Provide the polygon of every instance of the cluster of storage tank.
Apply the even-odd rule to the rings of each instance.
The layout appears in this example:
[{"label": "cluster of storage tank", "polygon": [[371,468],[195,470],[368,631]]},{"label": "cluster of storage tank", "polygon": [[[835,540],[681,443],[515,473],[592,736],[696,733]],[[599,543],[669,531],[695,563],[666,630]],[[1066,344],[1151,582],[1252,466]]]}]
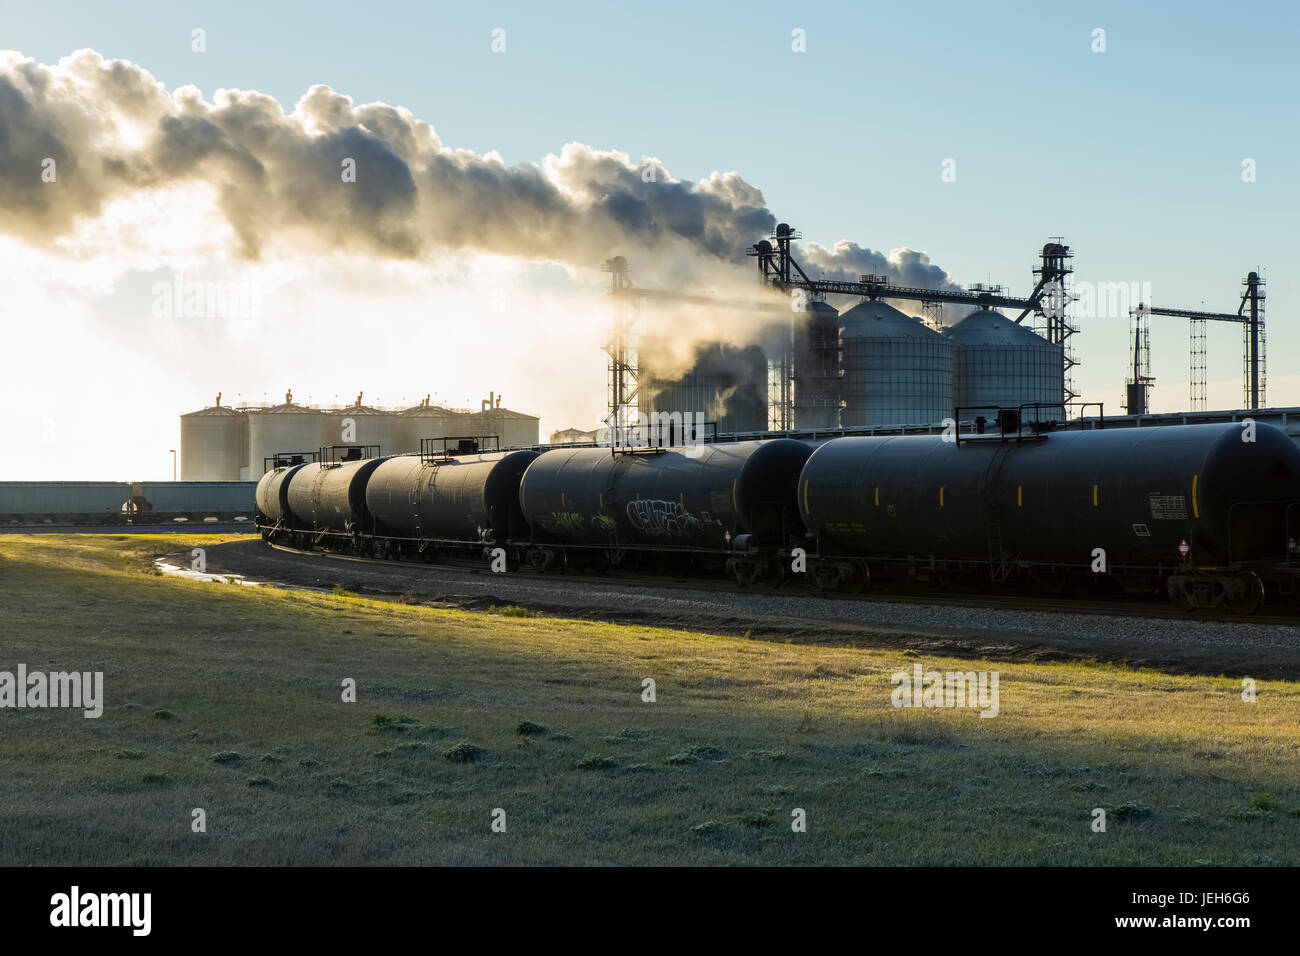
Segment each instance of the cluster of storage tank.
[{"label": "cluster of storage tank", "polygon": [[538,442],[538,418],[496,406],[476,412],[459,411],[426,404],[395,410],[359,405],[342,408],[324,408],[290,402],[266,408],[235,408],[217,405],[181,416],[181,477],[185,480],[257,480],[264,473],[266,460],[286,452],[313,452],[336,444],[377,446],[382,453],[419,452],[421,439],[449,436],[498,437],[501,447],[531,446]]},{"label": "cluster of storage tank", "polygon": [[[1064,396],[1063,349],[993,309],[979,309],[941,332],[879,300],[865,300],[840,314],[824,302],[813,303],[804,322],[803,346],[795,349],[795,427],[801,429],[845,428],[939,423],[960,408],[962,420],[995,416],[997,409],[1035,404],[1059,406]],[[1059,407],[1025,415],[1059,420],[1063,417]],[[828,367],[827,356],[838,346],[838,368]],[[838,330],[838,342],[827,342],[827,328]]]}]

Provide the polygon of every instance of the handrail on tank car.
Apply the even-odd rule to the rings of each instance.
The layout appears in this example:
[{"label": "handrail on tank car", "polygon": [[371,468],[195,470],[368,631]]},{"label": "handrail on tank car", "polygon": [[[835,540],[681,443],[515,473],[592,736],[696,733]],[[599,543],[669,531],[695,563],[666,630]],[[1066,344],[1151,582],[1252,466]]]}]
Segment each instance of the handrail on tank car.
[{"label": "handrail on tank car", "polygon": [[281,452],[264,458],[264,473],[278,467],[318,462],[321,456],[319,451],[301,451]]},{"label": "handrail on tank car", "polygon": [[[459,455],[467,455],[500,452],[500,437],[496,435],[489,436],[449,436],[420,438],[420,458],[423,463],[429,463],[437,461],[446,462]],[[441,441],[441,450],[435,447]],[[484,447],[490,440],[490,447]],[[449,443],[455,443],[453,448]]]},{"label": "handrail on tank car", "polygon": [[[958,446],[961,442],[960,424],[962,411],[996,410],[997,414],[995,419],[1000,439],[1006,442],[1011,436],[1011,407],[986,405],[984,406],[958,406],[954,408],[955,441]],[[1034,440],[1041,438],[1041,432],[1057,425],[1055,421],[1038,423],[1041,427],[1026,434],[1024,430],[1024,410],[1029,409],[1052,408],[1060,409],[1064,420],[1066,407],[1064,403],[1025,403],[1016,407],[1014,411],[1015,440],[1019,442],[1029,438]],[[982,416],[973,419],[976,426],[976,434],[985,434],[984,427],[989,421]]]},{"label": "handrail on tank car", "polygon": [[[318,461],[325,467],[336,467],[345,462],[357,461],[380,457],[380,445],[372,445],[356,444],[354,445],[341,445],[321,446]],[[341,458],[337,453],[341,450],[347,451]]]},{"label": "handrail on tank car", "polygon": [[1079,404],[1079,416],[1080,430],[1084,430],[1083,425],[1084,417],[1083,410],[1090,406],[1095,405],[1099,408],[1098,423],[1095,430],[1104,430],[1104,402],[1085,402]]},{"label": "handrail on tank car", "polygon": [[[1061,410],[1061,418],[1060,422],[1054,420],[1048,421],[1035,420],[1031,427],[1031,433],[1029,437],[1039,437],[1043,431],[1053,430],[1058,424],[1064,424],[1068,417],[1065,403],[1025,403],[1017,407],[1017,442],[1024,437],[1023,428],[1025,420],[1023,413],[1025,409],[1053,408]],[[1004,427],[1003,432],[1005,437],[1006,431]]]},{"label": "handrail on tank car", "polygon": [[[706,421],[697,423],[699,427],[691,429],[690,442],[687,441],[686,428],[679,434],[671,420],[667,423],[667,444],[664,443],[664,430],[661,426],[665,423],[661,420],[657,423],[652,421],[644,425],[626,427],[617,431],[611,438],[610,448],[612,456],[646,454],[657,455],[673,448],[688,447],[698,444],[718,443],[717,421]],[[622,432],[624,441],[620,442],[618,431]]]},{"label": "handrail on tank car", "polygon": [[[961,442],[961,433],[960,429],[962,412],[974,410],[978,411],[991,409],[1000,412],[1000,406],[985,405],[987,406],[955,406],[953,417],[955,428],[955,442],[959,447]],[[984,428],[988,420],[983,416],[979,416],[972,421],[976,426],[976,434],[984,434]]]}]

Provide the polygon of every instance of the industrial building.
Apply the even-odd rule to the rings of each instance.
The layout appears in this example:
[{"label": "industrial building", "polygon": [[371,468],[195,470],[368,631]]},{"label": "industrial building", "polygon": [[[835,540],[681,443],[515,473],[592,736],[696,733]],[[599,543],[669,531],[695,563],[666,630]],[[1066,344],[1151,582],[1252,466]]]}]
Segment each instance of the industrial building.
[{"label": "industrial building", "polygon": [[582,430],[575,427],[553,431],[549,438],[549,444],[593,444],[597,442],[600,430]]},{"label": "industrial building", "polygon": [[365,405],[360,394],[350,406],[295,404],[290,391],[282,404],[226,406],[218,403],[181,416],[180,476],[183,481],[257,480],[267,469],[267,461],[285,453],[315,453],[322,448],[340,445],[376,446],[381,455],[419,452],[421,440],[449,437],[497,438],[502,448],[535,446],[539,439],[539,418],[501,407],[501,398],[492,393],[477,410],[445,408],[431,404],[428,398],[412,408]]}]

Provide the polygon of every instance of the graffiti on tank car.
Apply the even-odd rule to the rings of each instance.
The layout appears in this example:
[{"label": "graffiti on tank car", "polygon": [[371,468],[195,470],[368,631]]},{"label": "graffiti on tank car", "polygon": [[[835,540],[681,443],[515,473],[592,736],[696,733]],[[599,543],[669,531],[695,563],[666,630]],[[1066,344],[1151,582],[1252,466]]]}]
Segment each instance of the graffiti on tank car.
[{"label": "graffiti on tank car", "polygon": [[551,527],[558,531],[584,531],[585,523],[581,513],[571,512],[563,513],[559,512],[552,512],[550,516]]},{"label": "graffiti on tank car", "polygon": [[612,517],[602,514],[597,514],[592,517],[592,524],[597,527],[609,533],[613,533],[616,528],[616,523]]},{"label": "graffiti on tank car", "polygon": [[700,519],[686,510],[680,502],[665,500],[636,500],[628,503],[626,509],[627,518],[636,530],[644,534],[655,536],[672,536],[685,537],[692,531],[702,530],[704,526]]}]

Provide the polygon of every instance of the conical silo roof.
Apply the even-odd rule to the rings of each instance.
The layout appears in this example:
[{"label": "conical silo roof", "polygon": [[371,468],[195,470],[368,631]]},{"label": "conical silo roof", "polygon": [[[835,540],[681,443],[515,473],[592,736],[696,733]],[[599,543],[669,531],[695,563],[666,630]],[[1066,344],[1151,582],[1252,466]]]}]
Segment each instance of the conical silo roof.
[{"label": "conical silo roof", "polygon": [[943,333],[956,346],[1016,346],[1051,345],[1048,341],[1029,328],[994,310],[982,309],[968,315]]},{"label": "conical silo roof", "polygon": [[841,338],[902,337],[932,338],[940,335],[916,318],[909,316],[880,300],[864,300],[840,315]]}]

